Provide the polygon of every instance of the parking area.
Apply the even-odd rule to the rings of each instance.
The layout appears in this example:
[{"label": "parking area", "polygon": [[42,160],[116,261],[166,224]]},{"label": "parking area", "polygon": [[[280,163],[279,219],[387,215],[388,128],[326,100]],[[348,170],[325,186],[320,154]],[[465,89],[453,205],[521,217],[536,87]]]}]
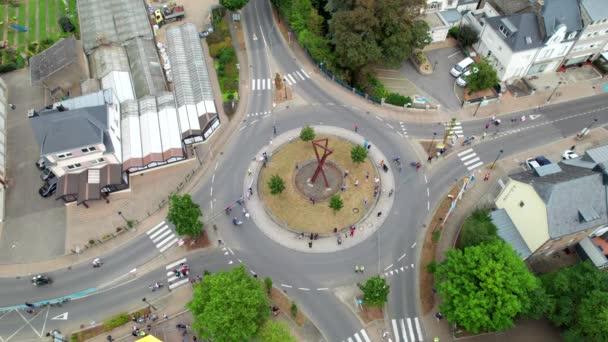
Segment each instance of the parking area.
[{"label": "parking area", "polygon": [[27,112],[29,108],[41,108],[44,104],[44,93],[41,87],[31,87],[28,68],[2,75],[8,87],[8,101],[16,106],[16,110],[9,110],[7,120],[7,179],[8,187],[6,191],[5,210],[5,218],[0,236],[0,263],[24,263],[47,259],[64,253],[64,248],[66,212],[63,202],[57,201],[51,197],[45,199],[39,196],[38,190],[43,184],[40,178],[41,171],[36,168],[35,163],[40,156],[38,144],[28,121]]},{"label": "parking area", "polygon": [[[165,24],[157,31],[156,37],[158,42],[166,42],[166,31],[167,27],[184,24],[182,23],[187,22],[194,23],[199,31],[209,28],[211,24],[211,11],[213,7],[219,4],[219,0],[183,0],[179,3],[184,6],[184,10],[186,14],[184,21],[177,21]],[[146,0],[146,2],[154,7],[159,7],[158,1]]]},{"label": "parking area", "polygon": [[455,85],[455,78],[450,75],[450,69],[457,63],[465,57],[458,47],[447,47],[428,51],[425,51],[426,56],[434,67],[435,71],[430,75],[423,75],[418,72],[410,61],[405,61],[399,70],[403,76],[413,83],[420,91],[422,95],[427,97],[433,102],[441,105],[446,111],[455,111],[461,109],[461,103],[454,92],[456,88],[461,88]]}]

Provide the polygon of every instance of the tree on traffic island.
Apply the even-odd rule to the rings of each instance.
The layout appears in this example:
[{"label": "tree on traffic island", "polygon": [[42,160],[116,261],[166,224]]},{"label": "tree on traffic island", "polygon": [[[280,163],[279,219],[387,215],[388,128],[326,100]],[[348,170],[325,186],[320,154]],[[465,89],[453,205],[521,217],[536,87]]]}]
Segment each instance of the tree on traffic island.
[{"label": "tree on traffic island", "polygon": [[273,195],[277,195],[282,193],[285,189],[285,181],[277,174],[273,175],[272,175],[268,182],[268,185],[270,189],[270,193]]},{"label": "tree on traffic island", "polygon": [[269,315],[269,302],[261,283],[249,275],[243,265],[228,271],[223,271],[204,277],[202,281],[195,286],[192,299],[187,305],[194,318],[192,326],[199,336],[219,342],[248,341],[254,338]]},{"label": "tree on traffic island", "polygon": [[351,150],[351,158],[354,164],[360,164],[364,162],[368,155],[368,153],[367,149],[360,145],[355,145]]},{"label": "tree on traffic island", "polygon": [[446,259],[438,265],[435,273],[438,291],[442,298],[443,302],[440,306],[440,310],[451,324],[455,324],[472,333],[495,331],[502,331],[512,327],[514,319],[521,315],[528,316],[534,316],[546,297],[538,279],[528,269],[521,259],[510,246],[501,240],[496,239],[476,246],[468,247],[463,250],[457,249],[448,250]]},{"label": "tree on traffic island", "polygon": [[175,225],[177,233],[181,236],[186,235],[194,239],[199,237],[203,228],[203,224],[200,220],[202,213],[199,205],[193,202],[191,197],[189,194],[179,195],[175,194],[170,196],[169,207],[167,217],[168,221]]},{"label": "tree on traffic island", "polygon": [[371,307],[382,307],[387,301],[390,290],[390,286],[387,284],[385,279],[378,276],[373,276],[375,277],[368,278],[364,284],[359,284],[359,288],[360,288],[364,295],[363,300],[364,305]]},{"label": "tree on traffic island", "polygon": [[338,194],[335,194],[330,197],[329,206],[334,212],[335,213],[343,208],[344,204],[342,199],[341,198]]},{"label": "tree on traffic island", "polygon": [[307,125],[302,128],[300,134],[300,139],[303,141],[311,141],[315,138],[316,134],[315,133],[314,128]]},{"label": "tree on traffic island", "polygon": [[220,0],[220,4],[227,9],[233,11],[239,10],[245,6],[248,2],[248,0]]}]

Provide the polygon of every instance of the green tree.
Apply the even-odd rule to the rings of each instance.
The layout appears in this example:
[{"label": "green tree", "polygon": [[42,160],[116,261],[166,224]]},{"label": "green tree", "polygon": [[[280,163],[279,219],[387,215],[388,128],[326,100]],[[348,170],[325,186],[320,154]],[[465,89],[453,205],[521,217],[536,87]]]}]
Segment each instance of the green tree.
[{"label": "green tree", "polygon": [[[565,328],[566,332],[564,336],[567,341],[603,341],[598,336],[607,336],[608,320],[601,320],[607,317],[608,313],[607,309],[608,283],[608,273],[598,270],[589,260],[557,271],[546,274],[540,277],[550,299],[550,304],[546,315],[556,326]],[[592,327],[595,323],[598,327]]]},{"label": "green tree", "polygon": [[269,320],[261,328],[258,337],[260,342],[295,342],[297,341],[290,333],[287,327],[283,323]]},{"label": "green tree", "polygon": [[307,125],[302,128],[300,134],[300,139],[303,141],[312,141],[315,137],[316,135],[313,127]]},{"label": "green tree", "polygon": [[229,271],[223,271],[204,277],[202,281],[194,287],[193,298],[187,305],[194,318],[193,327],[197,334],[206,339],[212,339],[218,342],[226,342],[250,340],[257,334],[260,327],[267,319],[269,315],[269,302],[260,282],[249,276],[244,266],[240,266]]},{"label": "green tree", "polygon": [[378,61],[382,56],[382,49],[378,46],[376,33],[379,29],[379,24],[378,20],[374,15],[373,9],[368,7],[359,6],[350,11],[338,11],[332,18],[330,24],[330,28],[334,38],[335,52],[336,61],[341,66],[350,70],[357,70],[368,64]]},{"label": "green tree", "polygon": [[371,307],[382,307],[387,301],[390,290],[390,286],[386,283],[385,279],[378,276],[373,276],[375,277],[368,278],[366,282],[358,285],[364,295],[363,302],[366,306]]},{"label": "green tree", "polygon": [[266,277],[264,280],[265,287],[268,295],[270,296],[273,285],[273,283],[271,279],[272,278]]},{"label": "green tree", "polygon": [[175,225],[177,233],[182,236],[185,235],[195,239],[200,236],[203,224],[200,220],[202,213],[199,205],[193,202],[191,197],[189,194],[179,195],[170,195],[169,208],[167,216],[168,221]]},{"label": "green tree", "polygon": [[497,229],[491,220],[488,210],[477,209],[464,221],[460,235],[460,247],[464,248],[477,245],[497,238]]},{"label": "green tree", "polygon": [[483,90],[489,89],[495,86],[499,81],[497,74],[494,68],[484,59],[478,63],[474,63],[471,67],[471,73],[466,79],[468,86],[470,92],[475,92]]},{"label": "green tree", "polygon": [[277,174],[273,175],[272,175],[268,182],[268,185],[270,189],[271,194],[273,195],[277,195],[282,193],[285,189],[285,183],[283,179]]},{"label": "green tree", "polygon": [[469,47],[478,42],[479,38],[478,34],[471,26],[467,25],[463,25],[458,29],[457,34],[457,39],[460,44],[465,47]]},{"label": "green tree", "polygon": [[353,163],[360,164],[366,160],[368,154],[367,149],[360,145],[356,145],[352,147],[351,152],[351,158],[353,162]]},{"label": "green tree", "polygon": [[220,4],[224,7],[229,10],[234,11],[238,10],[244,7],[248,2],[248,0],[220,0]]},{"label": "green tree", "polygon": [[344,205],[343,201],[339,195],[337,194],[330,196],[329,207],[334,210],[334,213],[342,209]]},{"label": "green tree", "polygon": [[448,250],[446,258],[437,268],[435,275],[437,282],[437,289],[443,300],[440,309],[451,324],[456,324],[473,333],[478,333],[482,331],[501,331],[512,327],[514,319],[520,315],[529,315],[535,312],[535,307],[542,291],[539,280],[531,274],[521,259],[510,246],[501,240],[497,239],[477,246],[468,247],[463,250],[455,249]]}]

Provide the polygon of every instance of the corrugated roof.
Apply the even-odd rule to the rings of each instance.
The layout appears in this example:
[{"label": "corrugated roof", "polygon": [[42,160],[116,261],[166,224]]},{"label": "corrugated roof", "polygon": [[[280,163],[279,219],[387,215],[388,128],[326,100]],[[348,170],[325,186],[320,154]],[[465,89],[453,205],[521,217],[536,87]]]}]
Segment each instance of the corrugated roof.
[{"label": "corrugated roof", "polygon": [[129,64],[125,48],[121,46],[99,46],[89,57],[91,67],[92,77],[94,78],[101,79],[109,73],[113,71],[130,72]]},{"label": "corrugated roof", "polygon": [[68,37],[61,39],[52,46],[40,53],[30,58],[30,81],[34,86],[44,80],[51,75],[69,65],[77,61],[81,51],[78,51],[79,46],[76,42],[76,38],[72,35]]},{"label": "corrugated roof", "polygon": [[567,32],[577,31],[582,29],[582,21],[577,0],[544,0],[544,5],[542,9],[542,15],[544,19],[545,31],[549,36],[552,35],[560,24],[564,24],[567,28]]},{"label": "corrugated roof", "polygon": [[[511,175],[512,179],[532,185],[547,207],[547,219],[550,238],[557,238],[608,223],[608,191],[601,172],[560,163],[562,172],[539,177],[531,170]],[[580,221],[579,216],[579,208],[592,208],[601,218],[588,222]]]},{"label": "corrugated roof", "polygon": [[505,209],[498,209],[490,212],[490,216],[494,224],[497,228],[497,232],[498,236],[513,247],[513,248],[522,259],[527,259],[532,253],[515,226],[509,216]]},{"label": "corrugated roof", "polygon": [[605,0],[580,0],[580,4],[582,8],[586,11],[589,16],[594,22],[608,18],[608,5]]},{"label": "corrugated roof", "polygon": [[129,72],[127,71],[113,71],[104,76],[101,80],[101,84],[104,89],[111,88],[118,99],[119,102],[121,103],[127,100],[131,100],[135,99],[135,96]]},{"label": "corrugated roof", "polygon": [[588,237],[584,237],[578,244],[584,253],[583,258],[586,256],[596,267],[600,268],[608,264],[608,260],[605,255],[601,252],[600,248],[594,244],[592,240]]},{"label": "corrugated roof", "polygon": [[593,163],[597,164],[602,163],[608,161],[608,145],[604,145],[596,148],[586,150],[585,154],[582,159],[590,159]]},{"label": "corrugated roof", "polygon": [[557,165],[559,164],[554,164],[552,163],[535,168],[534,170],[538,176],[542,177],[544,176],[561,172],[561,168]]},{"label": "corrugated roof", "polygon": [[[487,23],[493,28],[496,33],[514,52],[535,49],[544,45],[544,41],[540,31],[536,15],[532,13],[523,13],[520,14],[492,17],[486,19]],[[516,28],[516,32],[510,32],[508,36],[500,32],[501,25],[503,27],[512,26]]]},{"label": "corrugated roof", "polygon": [[133,84],[137,99],[150,95],[155,95],[167,90],[164,75],[155,45],[153,40],[147,39],[136,38],[129,41],[126,46],[126,50],[129,62]]}]

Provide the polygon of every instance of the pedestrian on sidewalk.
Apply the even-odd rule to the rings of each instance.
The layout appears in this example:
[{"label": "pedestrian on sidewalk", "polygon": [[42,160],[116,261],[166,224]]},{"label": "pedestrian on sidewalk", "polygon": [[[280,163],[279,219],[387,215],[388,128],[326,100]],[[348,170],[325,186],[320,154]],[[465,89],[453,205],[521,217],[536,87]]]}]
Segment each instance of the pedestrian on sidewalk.
[{"label": "pedestrian on sidewalk", "polygon": [[346,186],[344,183],[341,187],[341,191],[343,192],[346,191]]},{"label": "pedestrian on sidewalk", "polygon": [[488,173],[490,172],[486,173],[484,177],[484,181],[488,181],[490,178],[490,173]]},{"label": "pedestrian on sidewalk", "polygon": [[364,205],[364,207],[367,207],[368,202],[368,198],[366,196],[363,201]]},{"label": "pedestrian on sidewalk", "polygon": [[366,171],[365,181],[367,182],[369,180],[370,172],[368,171]]},{"label": "pedestrian on sidewalk", "polygon": [[250,177],[252,175],[252,171],[249,167],[247,171],[247,172]]},{"label": "pedestrian on sidewalk", "polygon": [[248,189],[250,197],[251,196],[253,195],[253,191],[252,187],[249,187]]},{"label": "pedestrian on sidewalk", "polygon": [[344,177],[347,177],[349,174],[349,170],[347,169],[345,170],[344,171]]},{"label": "pedestrian on sidewalk", "polygon": [[381,218],[382,213],[380,210],[377,214],[378,219],[380,216]]},{"label": "pedestrian on sidewalk", "polygon": [[359,126],[356,122],[354,126],[355,133],[357,133],[359,128]]},{"label": "pedestrian on sidewalk", "polygon": [[15,108],[17,107],[13,104],[9,104],[9,107],[13,110],[17,109]]},{"label": "pedestrian on sidewalk", "polygon": [[357,179],[356,177],[354,184],[355,187],[358,187],[359,183],[358,177]]},{"label": "pedestrian on sidewalk", "polygon": [[486,122],[485,127],[486,130],[489,129],[489,123],[487,123]]},{"label": "pedestrian on sidewalk", "polygon": [[487,134],[486,132],[483,132],[482,137],[481,139],[484,140]]},{"label": "pedestrian on sidewalk", "polygon": [[312,248],[313,243],[311,240],[308,244],[309,248]]},{"label": "pedestrian on sidewalk", "polygon": [[277,129],[276,125],[273,125],[273,135],[277,136],[276,135],[277,133]]},{"label": "pedestrian on sidewalk", "polygon": [[427,159],[428,162],[431,163],[433,158],[432,156],[429,156]]}]

